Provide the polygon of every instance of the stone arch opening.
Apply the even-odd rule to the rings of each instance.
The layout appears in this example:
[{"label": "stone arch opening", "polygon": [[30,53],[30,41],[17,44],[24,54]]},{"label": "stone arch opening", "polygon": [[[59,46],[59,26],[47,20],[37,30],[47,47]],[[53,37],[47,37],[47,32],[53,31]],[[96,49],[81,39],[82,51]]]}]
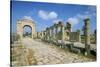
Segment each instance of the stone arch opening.
[{"label": "stone arch opening", "polygon": [[32,27],[28,25],[25,25],[23,28],[23,37],[31,37],[32,39]]}]

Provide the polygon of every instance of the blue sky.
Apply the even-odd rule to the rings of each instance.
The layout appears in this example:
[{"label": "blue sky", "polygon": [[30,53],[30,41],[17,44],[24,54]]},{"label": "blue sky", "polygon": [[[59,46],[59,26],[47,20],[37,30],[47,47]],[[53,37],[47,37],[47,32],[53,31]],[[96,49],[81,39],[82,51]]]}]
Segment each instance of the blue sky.
[{"label": "blue sky", "polygon": [[11,11],[12,17],[12,31],[15,32],[16,32],[16,22],[18,19],[22,19],[25,18],[30,19],[34,21],[36,25],[36,31],[41,31],[45,29],[45,28],[50,26],[54,24],[55,23],[60,20],[61,20],[65,25],[68,20],[72,25],[72,31],[77,31],[75,30],[80,29],[81,31],[83,24],[84,26],[84,22],[83,20],[87,17],[89,17],[91,22],[90,25],[91,23],[90,28],[91,26],[91,32],[93,32],[93,31],[96,27],[96,6],[90,5],[79,5],[69,4],[65,4],[49,3],[33,2],[17,1],[12,1],[12,13]]}]

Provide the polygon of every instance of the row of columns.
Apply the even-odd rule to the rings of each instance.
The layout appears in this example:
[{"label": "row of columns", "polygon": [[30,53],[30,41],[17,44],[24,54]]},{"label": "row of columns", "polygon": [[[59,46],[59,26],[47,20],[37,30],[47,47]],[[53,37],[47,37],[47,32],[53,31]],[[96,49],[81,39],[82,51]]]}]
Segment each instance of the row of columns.
[{"label": "row of columns", "polygon": [[[71,32],[71,24],[67,22],[66,26],[64,26],[64,24],[61,21],[58,22],[58,24],[55,23],[54,25],[46,28],[47,29],[41,32],[41,39],[44,39],[44,40],[56,40],[59,39],[59,40],[65,40],[65,38],[67,36],[67,37],[73,32]],[[89,18],[88,18],[84,20],[84,30],[83,31],[84,31],[84,35],[85,35],[85,44],[90,44],[90,21]],[[77,41],[81,42],[81,35],[80,35],[80,30],[77,30],[77,32],[76,32],[78,35],[76,39],[77,39]],[[66,33],[68,34],[66,35]],[[67,35],[68,35],[68,36]],[[70,38],[71,38],[71,37]]]},{"label": "row of columns", "polygon": [[[61,21],[58,22],[58,24],[55,23],[53,26],[50,26],[50,27],[46,28],[46,30],[41,32],[41,39],[43,39],[43,40],[47,40],[47,41],[57,41],[57,40],[61,40],[64,41],[66,36],[69,37],[69,36],[72,32],[71,32],[71,24],[68,21],[67,24],[64,26],[64,24]],[[85,37],[85,47],[87,54],[90,54],[90,19],[89,18],[87,18],[84,20],[84,30],[83,31],[84,31],[84,37]],[[78,42],[81,42],[81,35],[80,35],[80,30],[77,30],[77,32],[76,33],[79,34],[77,35],[77,38],[76,38]],[[68,34],[66,35],[66,33]],[[69,40],[71,40],[69,39]],[[67,35],[68,35],[68,36]],[[75,35],[74,35],[75,36]],[[71,38],[71,37],[70,38]]]},{"label": "row of columns", "polygon": [[[66,34],[65,36],[66,30],[65,32],[66,28],[68,31],[67,32],[69,33],[71,31],[71,24],[67,22],[67,24],[65,27],[64,25],[60,20],[57,25],[56,22],[54,25],[46,28],[46,30],[41,32],[41,37],[42,35],[41,39],[48,40],[48,41],[52,41],[56,40],[54,41],[60,40],[64,41],[65,39]],[[70,25],[70,26],[66,26],[68,25]]]}]

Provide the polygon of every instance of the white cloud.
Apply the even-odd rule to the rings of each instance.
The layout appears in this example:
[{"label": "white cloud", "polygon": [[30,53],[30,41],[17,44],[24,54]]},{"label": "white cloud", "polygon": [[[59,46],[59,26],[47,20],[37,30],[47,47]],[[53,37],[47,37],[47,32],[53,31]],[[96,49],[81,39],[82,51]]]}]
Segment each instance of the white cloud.
[{"label": "white cloud", "polygon": [[56,12],[52,11],[53,12],[49,12],[41,10],[38,12],[39,17],[45,20],[52,19],[56,19],[58,15],[57,14]]},{"label": "white cloud", "polygon": [[77,14],[76,17],[80,19],[84,19],[83,20],[86,18],[91,17],[91,15],[86,13],[87,14]]},{"label": "white cloud", "polygon": [[46,20],[47,18],[48,13],[44,11],[40,10],[38,13],[39,17]]},{"label": "white cloud", "polygon": [[79,19],[75,17],[70,17],[70,19],[69,17],[67,21],[73,26],[79,23]]},{"label": "white cloud", "polygon": [[58,17],[56,16],[58,16],[56,12],[50,12],[48,16],[50,17],[48,18],[54,19]]},{"label": "white cloud", "polygon": [[30,16],[23,16],[23,20],[24,19],[32,20],[33,21],[32,17]]},{"label": "white cloud", "polygon": [[79,20],[84,20],[85,18],[89,18],[96,17],[96,11],[95,7],[88,7],[88,10],[85,12],[81,14],[77,14],[74,16],[67,19],[69,20],[66,20],[72,24],[72,26],[73,26],[79,23],[81,21]]}]

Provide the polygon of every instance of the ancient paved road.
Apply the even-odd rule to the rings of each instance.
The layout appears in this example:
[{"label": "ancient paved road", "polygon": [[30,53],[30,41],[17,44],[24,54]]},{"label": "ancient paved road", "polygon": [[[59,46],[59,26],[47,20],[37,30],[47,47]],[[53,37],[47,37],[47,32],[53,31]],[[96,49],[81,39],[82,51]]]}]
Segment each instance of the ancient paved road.
[{"label": "ancient paved road", "polygon": [[35,58],[30,60],[34,63],[35,61],[35,63],[40,65],[43,64],[57,64],[68,63],[81,62],[94,61],[94,59],[90,59],[76,54],[72,53],[68,51],[66,51],[60,48],[50,44],[44,43],[40,41],[33,40],[29,38],[24,38],[22,42],[23,43],[26,48],[27,46],[27,49],[31,50],[27,53],[31,53],[29,54],[33,56],[30,56],[31,59],[32,57]]}]

